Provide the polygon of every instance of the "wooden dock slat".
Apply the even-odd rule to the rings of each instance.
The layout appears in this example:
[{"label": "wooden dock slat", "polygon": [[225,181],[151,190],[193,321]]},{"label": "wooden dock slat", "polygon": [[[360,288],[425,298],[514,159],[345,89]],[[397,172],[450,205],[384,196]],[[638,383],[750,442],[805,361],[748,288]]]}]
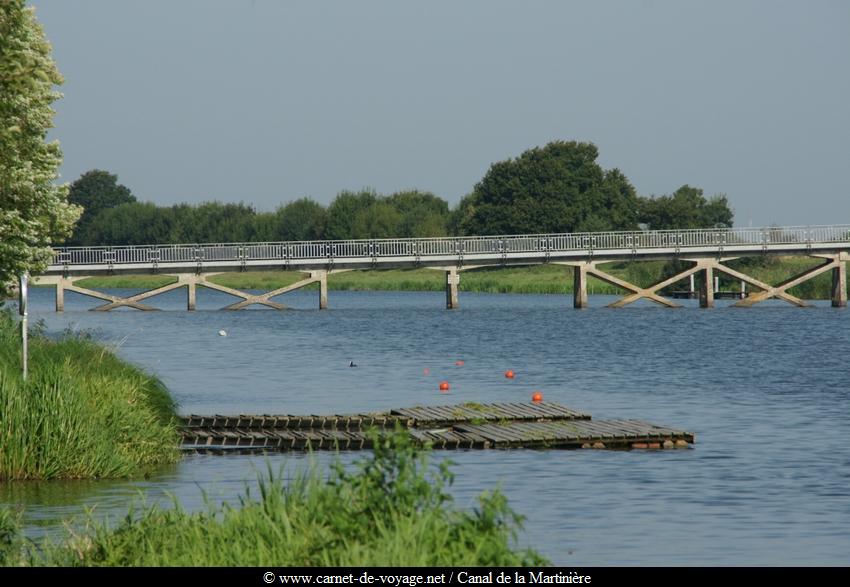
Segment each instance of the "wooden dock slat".
[{"label": "wooden dock slat", "polygon": [[592,420],[590,415],[553,403],[537,403],[502,402],[490,404],[469,404],[415,407],[375,413],[340,415],[203,415],[191,414],[180,418],[183,450],[226,454],[262,450],[352,450],[372,447],[365,430],[374,426],[385,433],[399,422],[418,443],[428,443],[439,449],[534,447],[555,447],[574,448],[601,443],[607,448],[629,448],[634,444],[660,442],[664,440],[683,440],[692,445],[696,436],[692,433],[638,420]]}]

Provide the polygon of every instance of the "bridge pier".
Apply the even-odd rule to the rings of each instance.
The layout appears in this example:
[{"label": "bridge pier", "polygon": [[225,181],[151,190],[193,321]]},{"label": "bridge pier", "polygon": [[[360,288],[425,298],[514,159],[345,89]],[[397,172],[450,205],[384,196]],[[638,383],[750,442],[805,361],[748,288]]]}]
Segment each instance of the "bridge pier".
[{"label": "bridge pier", "polygon": [[196,311],[196,290],[197,280],[193,279],[187,282],[187,311]]},{"label": "bridge pier", "polygon": [[588,307],[587,278],[587,265],[585,264],[573,265],[573,304],[575,309],[583,309]]},{"label": "bridge pier", "polygon": [[63,282],[67,279],[63,277],[57,280],[55,287],[55,310],[58,314],[64,312],[64,292],[65,290]]},{"label": "bridge pier", "polygon": [[832,290],[831,303],[832,307],[847,307],[847,291],[846,264],[846,260],[837,260],[837,264],[832,271]]},{"label": "bridge pier", "polygon": [[319,309],[323,310],[328,308],[328,293],[327,278],[328,272],[323,270],[311,272],[311,278],[317,280],[320,286]]},{"label": "bridge pier", "polygon": [[458,296],[459,275],[456,267],[446,271],[446,309],[456,309],[459,307]]},{"label": "bridge pier", "polygon": [[701,308],[714,308],[714,267],[710,265],[703,268],[703,279],[700,288],[699,302]]}]

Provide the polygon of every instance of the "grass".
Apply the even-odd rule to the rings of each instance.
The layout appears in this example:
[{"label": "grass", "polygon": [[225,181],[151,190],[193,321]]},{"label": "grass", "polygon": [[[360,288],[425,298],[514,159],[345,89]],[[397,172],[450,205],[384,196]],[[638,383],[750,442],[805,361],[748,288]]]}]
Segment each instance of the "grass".
[{"label": "grass", "polygon": [[33,332],[29,346],[29,377],[25,382],[20,375],[20,346],[19,325],[9,311],[0,311],[0,481],[27,479],[126,477],[141,474],[151,467],[178,460],[174,404],[166,389],[157,379],[118,359],[111,351],[83,337],[66,337],[55,342]]},{"label": "grass", "polygon": [[[460,290],[468,292],[530,294],[569,294],[573,291],[572,269],[566,266],[548,264],[535,266],[482,268],[461,272]],[[350,271],[329,275],[328,288],[334,290],[373,291],[444,291],[445,277],[442,271],[423,269],[383,269]],[[818,264],[820,260],[804,257],[761,257],[743,261],[731,261],[731,266],[766,283],[775,284]],[[211,282],[234,288],[269,291],[303,280],[305,275],[297,272],[269,271],[257,272],[223,273],[209,278]],[[599,266],[602,270],[627,281],[644,287],[657,283],[669,275],[670,268],[666,261],[646,261],[640,262],[611,263]],[[101,288],[151,289],[174,282],[174,277],[155,275],[131,275],[108,277],[93,277],[78,282],[84,287]],[[829,299],[831,290],[831,274],[827,272],[792,289],[790,293],[804,299]],[[588,280],[589,292],[593,294],[623,294],[622,290],[590,276]],[[719,273],[722,290],[739,290],[741,282]],[[684,290],[690,287],[686,279],[671,288]],[[319,286],[315,284],[307,287],[315,289]],[[748,290],[758,289],[747,285]]]},{"label": "grass", "polygon": [[0,516],[0,546],[5,538],[5,564],[77,566],[433,566],[506,566],[546,564],[545,560],[534,551],[516,549],[515,541],[522,522],[498,491],[481,495],[473,511],[456,510],[447,489],[453,478],[446,461],[437,466],[430,465],[427,452],[414,446],[409,436],[398,429],[394,434],[373,437],[376,446],[370,457],[361,458],[350,473],[338,461],[325,479],[315,468],[298,474],[286,484],[271,472],[260,480],[258,496],[246,490],[235,507],[208,504],[205,511],[190,514],[176,505],[169,509],[145,506],[130,511],[120,524],[92,523],[87,530],[60,543],[28,547],[16,537],[12,515]]}]

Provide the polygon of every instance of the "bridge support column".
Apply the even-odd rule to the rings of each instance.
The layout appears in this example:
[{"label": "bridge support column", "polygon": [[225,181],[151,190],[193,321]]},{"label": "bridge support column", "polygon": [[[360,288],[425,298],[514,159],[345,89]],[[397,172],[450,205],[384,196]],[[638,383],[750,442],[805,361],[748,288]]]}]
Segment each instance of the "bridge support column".
[{"label": "bridge support column", "polygon": [[458,289],[459,277],[457,269],[451,269],[446,272],[446,309],[456,309],[459,307],[458,298]]},{"label": "bridge support column", "polygon": [[328,299],[327,276],[328,272],[323,270],[318,271],[314,271],[310,273],[311,278],[317,280],[320,286],[319,309],[323,310],[328,308]]},{"label": "bridge support column", "polygon": [[712,266],[707,266],[703,271],[703,278],[700,290],[700,308],[714,308],[714,272]]},{"label": "bridge support column", "polygon": [[187,286],[187,311],[196,311],[196,286],[197,284],[196,279],[189,279],[186,284]]},{"label": "bridge support column", "polygon": [[832,307],[847,307],[847,290],[846,267],[846,261],[839,261],[836,266],[832,271]]},{"label": "bridge support column", "polygon": [[574,309],[583,309],[588,307],[587,278],[587,266],[584,264],[573,266],[573,285]]},{"label": "bridge support column", "polygon": [[58,279],[55,285],[55,310],[57,313],[64,312],[64,295],[66,278],[63,277]]}]

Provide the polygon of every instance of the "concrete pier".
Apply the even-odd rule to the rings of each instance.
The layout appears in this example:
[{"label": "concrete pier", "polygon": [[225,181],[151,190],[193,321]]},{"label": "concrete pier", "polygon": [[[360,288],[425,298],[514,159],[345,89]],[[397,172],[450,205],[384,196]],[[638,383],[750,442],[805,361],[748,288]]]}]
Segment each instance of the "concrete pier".
[{"label": "concrete pier", "polygon": [[703,277],[700,289],[700,294],[699,299],[701,308],[714,308],[714,274],[712,265],[703,269]]},{"label": "concrete pier", "polygon": [[315,271],[311,273],[311,278],[317,280],[320,286],[319,309],[323,310],[328,308],[328,292],[327,279],[328,271]]},{"label": "concrete pier", "polygon": [[837,260],[836,265],[832,270],[832,295],[831,297],[832,307],[847,307],[847,290],[846,267],[846,261],[842,260]]},{"label": "concrete pier", "polygon": [[576,309],[588,308],[587,277],[587,265],[583,264],[573,266],[573,307]]},{"label": "concrete pier", "polygon": [[445,272],[446,278],[446,309],[456,309],[459,307],[458,292],[459,279],[460,277],[456,268],[453,268]]}]

